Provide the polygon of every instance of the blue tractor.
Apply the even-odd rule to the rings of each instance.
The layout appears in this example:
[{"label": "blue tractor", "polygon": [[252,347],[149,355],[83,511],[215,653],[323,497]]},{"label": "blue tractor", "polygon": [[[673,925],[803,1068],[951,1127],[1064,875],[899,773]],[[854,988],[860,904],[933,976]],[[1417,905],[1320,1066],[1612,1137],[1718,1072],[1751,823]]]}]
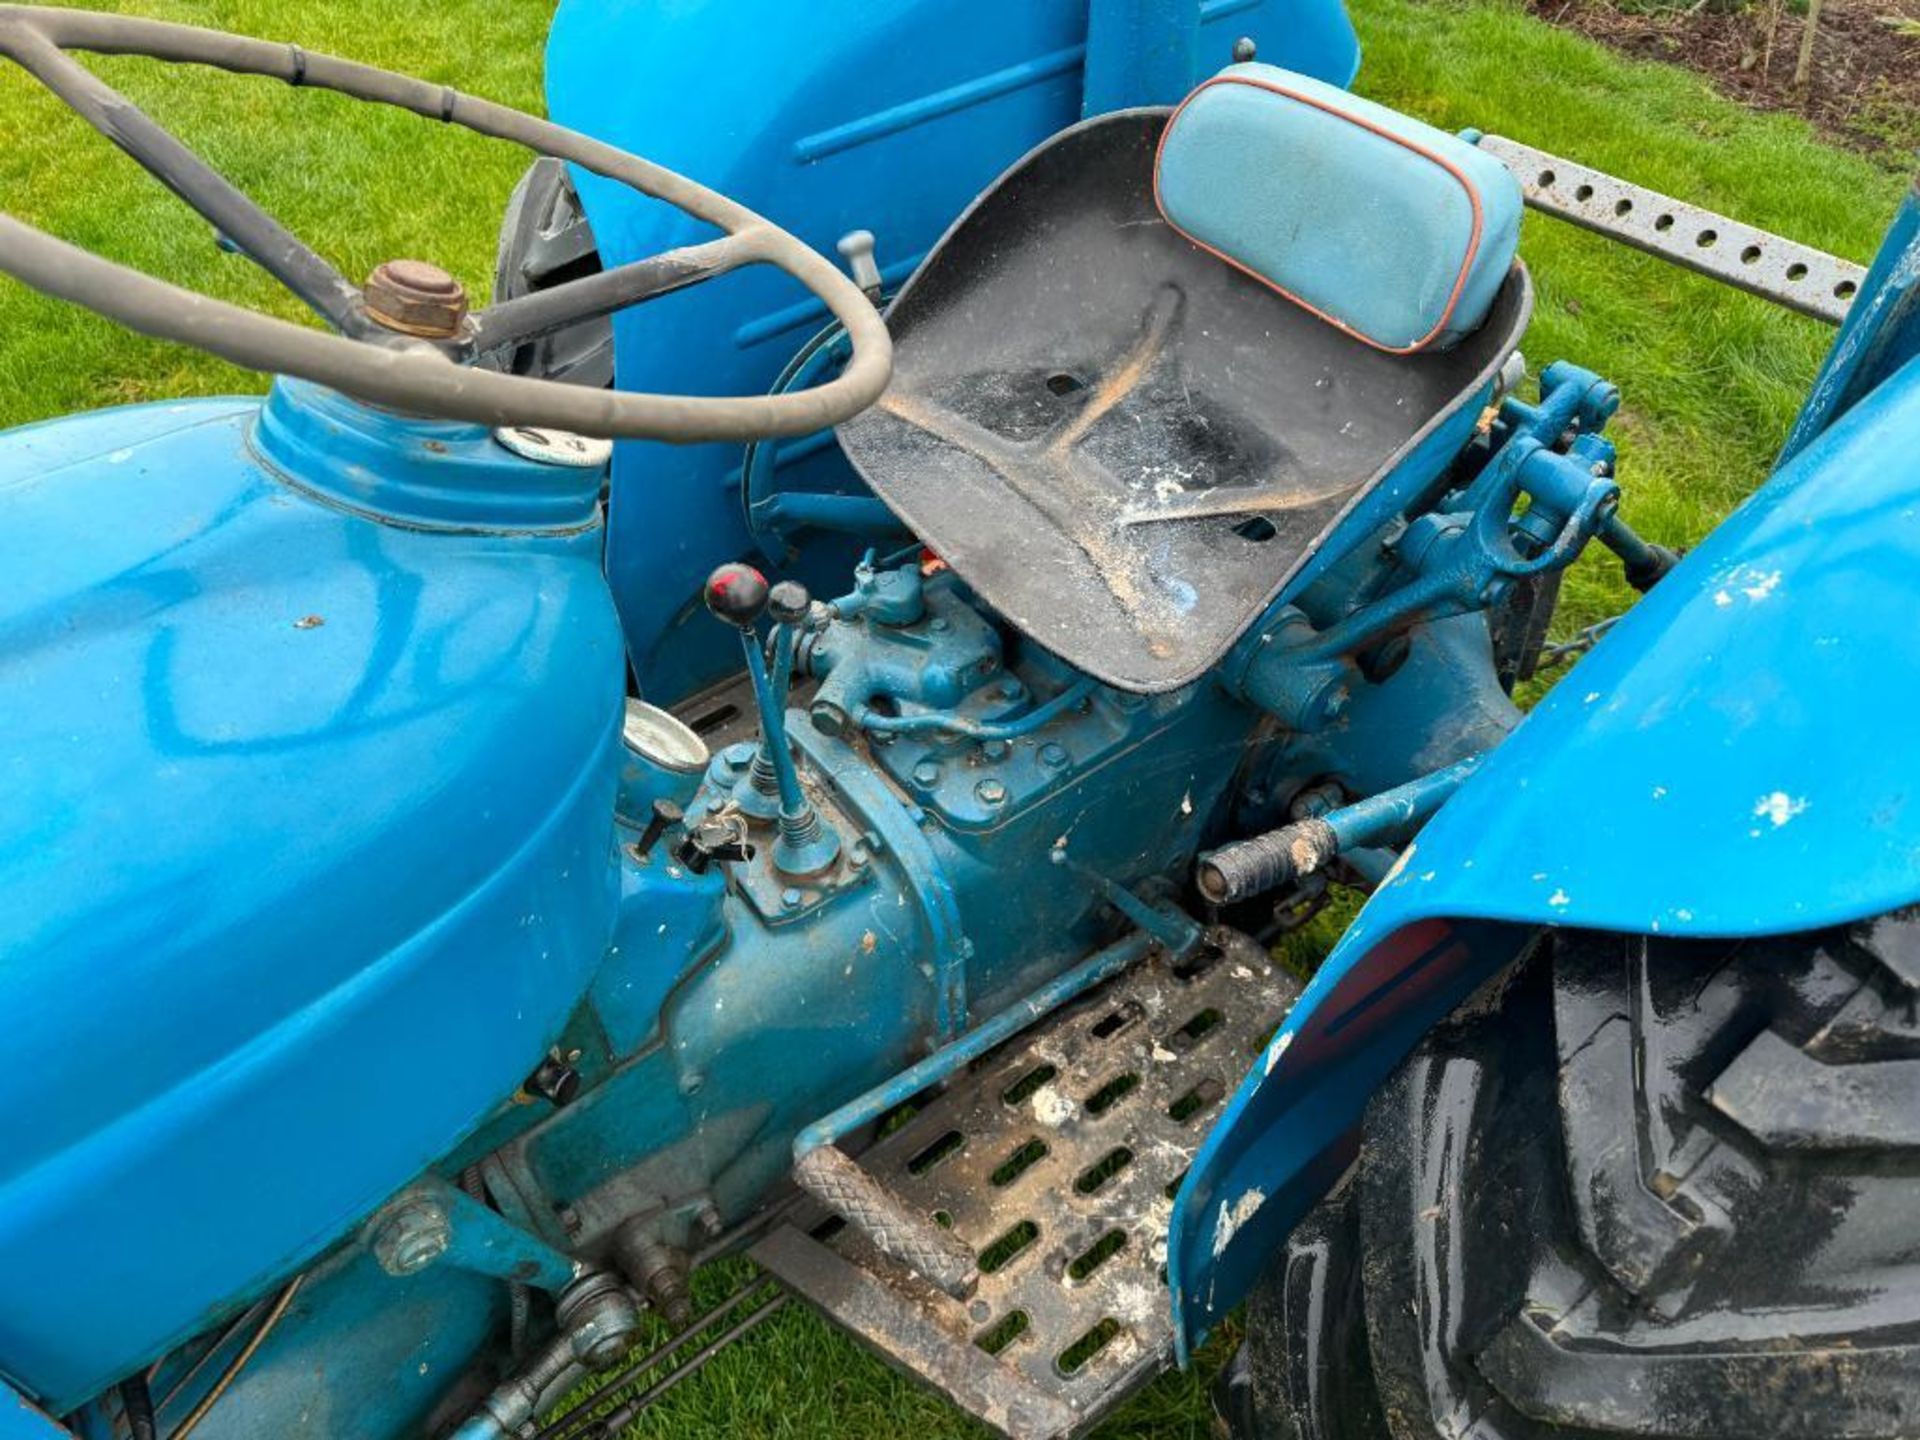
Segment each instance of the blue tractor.
[{"label": "blue tractor", "polygon": [[[270,393],[77,414],[0,436],[0,1016],[0,1437],[610,1438],[705,1358],[797,1296],[1006,1436],[1076,1436],[1246,1304],[1245,1340],[1216,1394],[1242,1440],[1915,1435],[1920,1409],[1920,813],[1907,704],[1920,688],[1920,195],[1907,200],[1870,272],[1497,136],[1448,134],[1353,96],[1355,36],[1333,0],[706,0],[667,7],[566,0],[548,53],[551,122],[294,45],[88,11],[0,5],[0,51],[119,145],[327,323],[310,329],[177,289],[0,216],[0,272],[122,323],[275,375]],[[1842,326],[1776,475],[1684,558],[1623,521],[1604,376],[1521,357],[1533,293],[1515,242],[1528,203]],[[73,57],[136,54],[331,90],[529,147],[489,306],[419,258],[350,281]],[[1561,572],[1597,544],[1646,595],[1525,718],[1510,696],[1540,662]],[[1334,885],[1371,897],[1309,984],[1270,955]],[[692,1269],[744,1251],[757,1277],[715,1310],[692,1313]]]}]

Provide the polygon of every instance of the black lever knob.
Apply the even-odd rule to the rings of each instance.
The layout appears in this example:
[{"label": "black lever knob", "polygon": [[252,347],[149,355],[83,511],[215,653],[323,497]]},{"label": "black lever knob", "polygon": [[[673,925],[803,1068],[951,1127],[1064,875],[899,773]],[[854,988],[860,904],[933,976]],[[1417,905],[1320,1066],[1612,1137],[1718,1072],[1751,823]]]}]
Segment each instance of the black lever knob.
[{"label": "black lever knob", "polygon": [[693,874],[704,874],[716,863],[740,863],[752,858],[754,849],[746,840],[742,826],[735,816],[704,818],[692,826],[677,852],[678,860]]},{"label": "black lever knob", "polygon": [[811,604],[811,598],[805,586],[790,580],[774,584],[769,595],[769,612],[776,623],[789,625],[798,624],[806,618]]},{"label": "black lever knob", "polygon": [[723,622],[744,630],[752,629],[768,606],[770,590],[766,577],[753,567],[743,563],[733,562],[719,566],[709,575],[704,588],[704,600],[710,612]]}]

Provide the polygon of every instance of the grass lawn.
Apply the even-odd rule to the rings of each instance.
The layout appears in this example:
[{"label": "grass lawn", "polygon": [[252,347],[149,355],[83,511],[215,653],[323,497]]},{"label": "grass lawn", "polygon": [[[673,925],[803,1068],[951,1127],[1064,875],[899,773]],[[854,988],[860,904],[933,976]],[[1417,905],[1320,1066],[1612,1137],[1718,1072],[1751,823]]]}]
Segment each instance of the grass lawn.
[{"label": "grass lawn", "polygon": [[[1355,0],[1367,54],[1360,89],[1450,129],[1473,125],[1556,151],[1864,262],[1904,183],[1896,169],[1819,144],[1796,118],[1746,113],[1682,71],[1632,62],[1526,16],[1508,0]],[[1826,329],[1550,221],[1530,216],[1523,242],[1541,297],[1527,352],[1536,365],[1570,356],[1620,383],[1627,401],[1617,425],[1627,517],[1652,538],[1689,545],[1762,479],[1831,335]],[[116,62],[102,69],[355,277],[389,255],[430,255],[486,293],[499,209],[524,160],[511,149],[333,98]],[[174,201],[11,70],[0,75],[0,186],[8,212],[174,281],[293,315],[295,306],[245,262],[221,255]],[[650,1436],[964,1436],[976,1430],[793,1306],[651,1412],[631,1433]],[[405,10],[365,0],[144,0],[118,7],[281,38],[444,80],[483,95],[537,109],[546,0],[442,0]],[[256,377],[128,333],[0,280],[0,426],[130,400],[260,388]],[[1170,1376],[1134,1401],[1103,1434],[1195,1438],[1210,1433],[1202,1376]],[[1617,565],[1594,557],[1570,577],[1560,628],[1565,632],[1625,606]]]}]

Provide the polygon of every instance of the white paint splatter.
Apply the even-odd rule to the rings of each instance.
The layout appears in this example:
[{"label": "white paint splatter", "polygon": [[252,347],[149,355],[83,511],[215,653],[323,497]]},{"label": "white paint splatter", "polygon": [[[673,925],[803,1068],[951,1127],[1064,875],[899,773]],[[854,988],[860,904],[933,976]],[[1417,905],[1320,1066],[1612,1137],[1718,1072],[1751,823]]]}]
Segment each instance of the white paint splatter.
[{"label": "white paint splatter", "polygon": [[1774,594],[1782,582],[1782,571],[1762,571],[1755,568],[1742,566],[1735,569],[1725,576],[1727,588],[1718,589],[1713,597],[1716,606],[1726,608],[1734,603],[1736,594],[1743,596],[1751,603],[1760,603]]},{"label": "white paint splatter", "polygon": [[1549,898],[1547,903],[1554,908],[1564,908],[1570,904],[1570,896],[1562,889],[1557,888]]},{"label": "white paint splatter", "polygon": [[1762,797],[1756,802],[1753,812],[1755,819],[1767,819],[1776,828],[1784,827],[1790,821],[1806,810],[1808,802],[1803,798],[1790,797],[1784,791],[1776,791]]},{"label": "white paint splatter", "polygon": [[1291,1045],[1293,1038],[1293,1032],[1289,1030],[1279,1034],[1269,1048],[1264,1064],[1263,1074],[1270,1075],[1280,1059]]},{"label": "white paint splatter", "polygon": [[1382,886],[1393,883],[1400,879],[1404,871],[1416,852],[1417,844],[1410,843],[1391,867],[1382,881]]},{"label": "white paint splatter", "polygon": [[1049,1083],[1040,1087],[1031,1098],[1031,1107],[1037,1122],[1055,1129],[1073,1118],[1079,1113],[1077,1104]]},{"label": "white paint splatter", "polygon": [[1601,698],[1601,692],[1595,691],[1586,694],[1582,703],[1586,705],[1591,705],[1596,702]]},{"label": "white paint splatter", "polygon": [[1266,1198],[1264,1192],[1257,1187],[1251,1187],[1231,1204],[1222,1205],[1218,1211],[1211,1252],[1215,1258],[1221,1256],[1239,1229],[1256,1213]]}]

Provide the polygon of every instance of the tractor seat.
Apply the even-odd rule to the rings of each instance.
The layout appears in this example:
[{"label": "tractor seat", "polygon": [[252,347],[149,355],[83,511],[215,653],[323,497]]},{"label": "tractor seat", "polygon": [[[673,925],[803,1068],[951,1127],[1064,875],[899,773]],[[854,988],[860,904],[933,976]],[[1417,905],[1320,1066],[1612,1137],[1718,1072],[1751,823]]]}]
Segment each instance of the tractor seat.
[{"label": "tractor seat", "polygon": [[1179,109],[1118,112],[1069,128],[1027,155],[985,192],[943,237],[888,310],[896,367],[889,392],[838,432],[843,449],[876,493],[1006,620],[1077,668],[1135,693],[1171,690],[1205,674],[1267,606],[1429,490],[1466,440],[1530,313],[1530,287],[1514,256],[1520,194],[1502,166],[1463,141],[1314,81],[1263,65],[1239,65],[1201,86]]}]

